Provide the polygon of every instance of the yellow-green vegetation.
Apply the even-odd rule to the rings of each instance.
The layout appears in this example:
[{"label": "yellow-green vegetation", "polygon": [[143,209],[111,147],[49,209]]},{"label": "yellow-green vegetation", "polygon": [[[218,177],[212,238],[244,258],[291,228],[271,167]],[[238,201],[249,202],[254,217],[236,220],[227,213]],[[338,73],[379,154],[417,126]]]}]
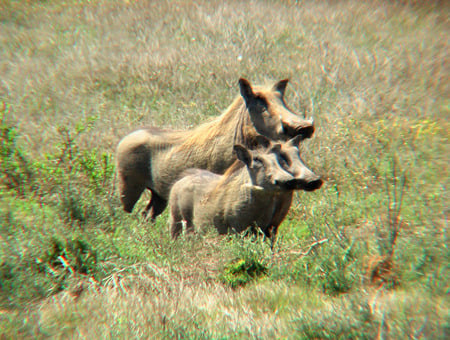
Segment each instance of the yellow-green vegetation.
[{"label": "yellow-green vegetation", "polygon": [[[239,339],[244,338],[339,339],[445,339],[449,333],[448,167],[449,157],[449,7],[446,1],[194,1],[70,0],[66,1],[2,0],[0,6],[0,338],[189,338]],[[153,224],[143,221],[139,212],[150,197],[144,196],[132,214],[123,213],[114,186],[114,149],[120,139],[135,128],[148,125],[185,129],[220,114],[239,92],[237,82],[241,75],[258,84],[290,77],[285,99],[295,112],[315,117],[316,133],[301,145],[304,161],[327,181],[323,187],[314,193],[297,193],[273,250],[264,239],[233,235],[222,238],[213,232],[170,240],[166,212]]]}]

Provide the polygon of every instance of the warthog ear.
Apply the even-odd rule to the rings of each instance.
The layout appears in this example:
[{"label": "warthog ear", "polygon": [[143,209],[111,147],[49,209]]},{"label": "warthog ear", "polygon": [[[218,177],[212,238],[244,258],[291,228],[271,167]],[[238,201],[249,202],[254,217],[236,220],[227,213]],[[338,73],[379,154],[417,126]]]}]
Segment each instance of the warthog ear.
[{"label": "warthog ear", "polygon": [[244,99],[247,106],[248,106],[251,101],[255,98],[251,85],[249,81],[243,78],[240,78],[239,81],[240,91],[241,95]]},{"label": "warthog ear", "polygon": [[288,83],[289,81],[289,79],[283,79],[274,84],[273,89],[273,90],[279,92],[283,97]]},{"label": "warthog ear", "polygon": [[252,156],[250,152],[243,146],[239,144],[233,146],[233,149],[237,156],[237,158],[245,164],[250,167],[252,162]]}]

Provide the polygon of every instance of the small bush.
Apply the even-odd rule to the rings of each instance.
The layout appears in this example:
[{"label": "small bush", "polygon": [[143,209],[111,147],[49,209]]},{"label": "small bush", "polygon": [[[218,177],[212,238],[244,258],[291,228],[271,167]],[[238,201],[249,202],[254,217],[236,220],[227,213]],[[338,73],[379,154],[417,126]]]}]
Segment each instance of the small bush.
[{"label": "small bush", "polygon": [[355,253],[355,249],[352,248],[344,249],[336,245],[326,245],[317,250],[313,253],[300,259],[295,263],[296,271],[296,277],[303,281],[310,286],[315,286],[319,288],[325,293],[329,295],[336,295],[350,291],[356,281],[360,270],[358,261],[358,257]]},{"label": "small bush", "polygon": [[85,222],[91,220],[98,222],[109,218],[114,212],[109,202],[108,189],[114,173],[114,167],[111,155],[104,152],[100,152],[95,148],[87,150],[81,148],[77,142],[81,134],[90,129],[94,120],[90,119],[80,123],[72,130],[65,127],[59,129],[61,141],[54,152],[46,154],[44,158],[36,158],[31,161],[25,153],[17,143],[19,133],[14,124],[6,121],[5,116],[7,109],[5,105],[0,115],[0,183],[9,191],[23,197],[27,194],[41,196],[45,202],[57,205],[60,209],[62,215],[70,221]]},{"label": "small bush", "polygon": [[[39,254],[29,254],[18,263],[14,262],[15,254],[8,254],[8,256],[4,256],[0,265],[0,306],[9,307],[18,307],[23,303],[27,303],[31,300],[37,299],[49,296],[58,292],[68,287],[73,280],[77,278],[91,278],[95,279],[101,277],[102,270],[98,265],[97,253],[91,244],[79,237],[74,237],[73,239],[63,240],[54,238],[48,245],[46,249],[42,247]],[[20,251],[25,251],[25,249],[20,249]]]},{"label": "small bush", "polygon": [[15,126],[11,123],[7,121],[5,117],[8,109],[5,103],[1,109],[0,107],[0,185],[4,185],[9,190],[13,191],[20,196],[24,196],[27,190],[31,187],[33,187],[34,171],[33,166],[26,155],[22,148],[17,145],[18,132]]},{"label": "small bush", "polygon": [[55,156],[48,156],[49,162],[53,164],[55,168],[52,172],[58,171],[60,176],[54,177],[54,190],[60,198],[60,206],[62,214],[70,220],[84,223],[90,220],[94,222],[99,222],[109,218],[114,212],[110,205],[107,188],[113,176],[114,168],[111,160],[111,156],[105,153],[101,153],[95,148],[89,150],[81,149],[77,141],[80,135],[91,128],[93,119],[81,123],[75,127],[74,131],[64,128],[59,129],[61,141]]},{"label": "small bush", "polygon": [[225,266],[223,275],[221,277],[222,281],[233,288],[236,288],[240,286],[243,286],[261,276],[267,274],[267,267],[262,264],[255,259],[238,259],[233,261]]},{"label": "small bush", "polygon": [[268,274],[268,254],[270,254],[269,245],[265,242],[263,237],[253,236],[252,238],[245,235],[237,234],[231,236],[228,244],[229,250],[234,259],[227,263],[224,267],[223,273],[220,277],[220,280],[224,283],[234,288],[244,286],[250,282],[258,278]]},{"label": "small bush", "polygon": [[324,260],[321,267],[325,273],[320,276],[322,276],[322,280],[321,284],[323,291],[331,295],[336,295],[342,293],[348,292],[352,287],[355,280],[355,276],[353,271],[354,263],[355,259],[350,258],[347,260],[345,255],[340,254],[336,254],[336,255],[328,257]]},{"label": "small bush", "polygon": [[72,274],[77,273],[88,275],[92,275],[96,273],[97,261],[97,256],[95,250],[93,250],[91,245],[81,238],[75,238],[71,240],[62,241],[57,239],[53,239],[49,249],[42,259],[37,259],[37,262],[45,267],[40,267],[48,270],[48,266],[61,269]]}]

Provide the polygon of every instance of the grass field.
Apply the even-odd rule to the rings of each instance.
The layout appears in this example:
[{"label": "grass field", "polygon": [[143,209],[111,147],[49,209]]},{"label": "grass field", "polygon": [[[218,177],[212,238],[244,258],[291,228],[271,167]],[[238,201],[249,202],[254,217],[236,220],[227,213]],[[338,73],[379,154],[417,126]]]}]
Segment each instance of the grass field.
[{"label": "grass field", "polygon": [[[195,1],[69,0],[63,1],[1,0],[0,13],[0,338],[55,338],[322,339],[446,339],[450,336],[449,313],[448,187],[449,183],[449,8],[445,1]],[[257,85],[290,77],[286,100],[294,111],[315,119],[316,133],[302,144],[302,155],[308,165],[327,180],[322,188],[314,193],[297,193],[289,214],[281,226],[274,250],[262,239],[253,240],[239,235],[220,237],[213,233],[170,240],[166,213],[154,224],[142,221],[139,211],[150,197],[146,194],[132,214],[122,212],[114,184],[114,149],[120,139],[135,128],[150,125],[184,129],[221,114],[239,93],[239,76]]]}]

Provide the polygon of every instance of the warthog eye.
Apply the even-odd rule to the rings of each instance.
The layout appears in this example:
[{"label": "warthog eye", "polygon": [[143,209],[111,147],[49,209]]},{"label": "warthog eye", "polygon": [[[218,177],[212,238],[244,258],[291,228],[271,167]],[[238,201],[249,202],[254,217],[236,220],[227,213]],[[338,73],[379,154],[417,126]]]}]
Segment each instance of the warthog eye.
[{"label": "warthog eye", "polygon": [[266,98],[260,95],[257,95],[256,98],[257,104],[260,106],[266,107],[268,106]]},{"label": "warthog eye", "polygon": [[253,164],[254,168],[255,166],[257,167],[261,167],[263,166],[263,162],[260,158],[256,157],[254,157],[253,160]]}]

